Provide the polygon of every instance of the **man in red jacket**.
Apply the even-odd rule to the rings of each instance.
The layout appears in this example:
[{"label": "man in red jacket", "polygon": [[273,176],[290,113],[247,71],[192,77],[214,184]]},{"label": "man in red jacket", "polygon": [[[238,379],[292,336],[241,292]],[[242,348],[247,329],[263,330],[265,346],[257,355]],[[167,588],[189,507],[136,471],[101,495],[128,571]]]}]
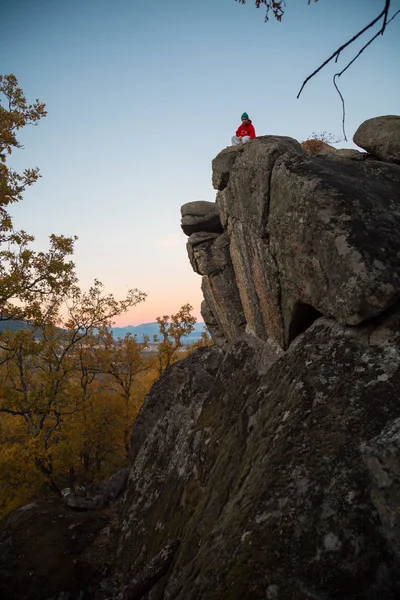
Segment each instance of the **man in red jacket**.
[{"label": "man in red jacket", "polygon": [[247,113],[243,113],[241,117],[242,122],[236,132],[236,135],[232,137],[232,144],[234,145],[243,144],[253,140],[256,136],[255,130],[251,120],[249,118]]}]

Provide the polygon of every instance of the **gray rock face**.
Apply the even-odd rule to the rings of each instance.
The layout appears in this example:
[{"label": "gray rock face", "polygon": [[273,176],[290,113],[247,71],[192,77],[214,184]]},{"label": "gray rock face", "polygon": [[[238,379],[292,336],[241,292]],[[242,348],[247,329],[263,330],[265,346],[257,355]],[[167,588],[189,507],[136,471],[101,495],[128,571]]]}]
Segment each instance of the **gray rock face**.
[{"label": "gray rock face", "polygon": [[357,150],[353,149],[345,149],[335,149],[327,151],[326,150],[322,150],[315,155],[318,157],[324,157],[329,158],[333,160],[347,160],[360,161],[370,159],[371,155],[365,152],[361,152]]},{"label": "gray rock face", "polygon": [[[251,144],[243,146],[243,150],[233,164],[229,176],[228,184],[221,194],[217,194],[217,202],[221,215],[221,221],[225,223],[228,217],[238,221],[250,227],[256,232],[261,234],[268,218],[270,197],[270,182],[272,170],[277,159],[287,153],[303,153],[300,145],[295,139],[275,136],[266,136],[257,138]],[[217,169],[221,161],[225,161],[225,149],[213,160],[213,167]]]},{"label": "gray rock face", "polygon": [[396,166],[373,161],[340,163],[318,159],[309,159],[294,155],[285,155],[276,163],[271,182],[271,199],[268,226],[268,250],[275,260],[281,294],[277,314],[282,318],[285,344],[289,344],[297,332],[289,330],[296,327],[297,313],[305,304],[345,325],[357,325],[385,311],[395,303],[400,294],[400,169]]},{"label": "gray rock face", "polygon": [[225,340],[232,342],[245,331],[246,323],[232,265],[227,265],[224,270],[216,273],[210,276],[203,276],[201,287],[205,299],[218,325],[219,330],[223,333]]},{"label": "gray rock face", "polygon": [[212,161],[212,182],[214,189],[223,190],[228,184],[230,172],[236,160],[240,155],[244,147],[242,146],[230,146],[219,153],[218,157]]},{"label": "gray rock face", "polygon": [[[185,600],[189,598],[243,600],[273,597],[284,600],[311,599],[395,600],[399,593],[400,572],[394,548],[398,538],[393,535],[393,518],[398,523],[395,507],[400,488],[397,467],[399,463],[398,429],[389,428],[395,419],[400,420],[400,312],[368,327],[348,328],[324,318],[319,319],[275,362],[265,342],[248,335],[232,345],[223,359],[216,348],[192,355],[167,371],[149,395],[132,432],[133,462],[126,498],[118,561],[139,573],[173,538],[182,541],[167,575],[149,591],[148,598]],[[379,460],[387,479],[375,481],[374,469],[365,464],[366,448]],[[383,508],[373,493],[377,485],[390,496]]]},{"label": "gray rock face", "polygon": [[219,233],[223,231],[220,220],[218,208],[216,207],[215,203],[203,201],[196,201],[194,202],[189,202],[181,207],[181,212],[182,218],[181,225],[182,229],[186,235],[190,235],[195,232],[200,231],[204,232]]},{"label": "gray rock face", "polygon": [[400,115],[389,115],[372,118],[367,120],[361,124],[353,136],[353,140],[355,144],[371,153],[373,155],[384,161],[400,164]]},{"label": "gray rock face", "polygon": [[190,236],[187,244],[187,248],[190,262],[194,271],[202,275],[210,275],[222,269],[231,263],[229,248],[229,236],[227,232],[220,234],[195,233]]},{"label": "gray rock face", "polygon": [[[220,314],[230,314],[233,305],[238,306],[237,295],[240,299],[240,335],[245,323],[248,330],[284,349],[320,315],[330,317],[344,325],[357,325],[382,313],[392,306],[400,296],[400,166],[364,158],[360,153],[338,151],[328,156],[308,157],[294,139],[264,136],[237,152],[230,149],[224,150],[213,161],[218,206],[226,237],[202,240],[200,230],[188,244],[189,253],[194,269],[205,276],[202,286],[206,300],[225,337],[231,341],[235,331]],[[223,283],[214,288],[206,278],[214,267],[227,261],[229,251],[233,274],[226,272]],[[224,249],[223,255],[215,249],[220,246]]]},{"label": "gray rock face", "polygon": [[342,149],[337,149],[335,153],[336,156],[339,156],[343,158],[347,158],[353,160],[365,160],[369,157],[369,153],[361,152],[357,150],[353,149],[344,148]]},{"label": "gray rock face", "polygon": [[232,341],[242,333],[246,324],[231,259],[229,247],[230,245],[228,233],[218,234],[209,234],[200,232],[190,235],[187,245],[189,259],[194,270],[203,276],[202,287],[204,298],[207,304],[207,318],[209,322],[214,323],[218,327],[212,326],[209,330],[210,334],[215,343],[220,345],[227,341]]},{"label": "gray rock face", "polygon": [[64,500],[68,507],[84,510],[97,509],[106,507],[110,505],[115,501],[126,485],[129,470],[125,468],[116,473],[108,479],[100,484],[95,485],[74,491],[65,496]]},{"label": "gray rock face", "polygon": [[213,313],[208,305],[206,300],[203,300],[201,306],[201,314],[206,327],[214,343],[218,346],[223,346],[223,347],[227,344],[227,340],[224,335]]},{"label": "gray rock face", "polygon": [[179,546],[179,541],[174,541],[167,544],[146,566],[140,574],[135,576],[124,589],[123,594],[123,600],[139,600],[143,598],[147,592],[149,592],[159,580],[164,575],[168,572],[169,567]]}]

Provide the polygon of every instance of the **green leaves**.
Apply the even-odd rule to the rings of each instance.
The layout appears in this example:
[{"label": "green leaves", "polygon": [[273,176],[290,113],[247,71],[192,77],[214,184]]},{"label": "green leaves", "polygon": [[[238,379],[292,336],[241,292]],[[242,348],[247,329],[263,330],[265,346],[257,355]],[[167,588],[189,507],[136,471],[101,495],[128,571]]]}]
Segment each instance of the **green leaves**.
[{"label": "green leaves", "polygon": [[0,319],[30,319],[37,322],[42,322],[51,306],[58,305],[76,282],[73,262],[67,259],[73,252],[76,237],[68,237],[51,235],[49,251],[36,253],[31,247],[34,237],[23,230],[19,231],[14,230],[12,219],[8,211],[8,205],[22,200],[25,189],[35,183],[40,176],[38,168],[25,169],[22,173],[18,173],[6,164],[7,159],[14,150],[22,147],[17,138],[17,132],[27,125],[34,125],[46,115],[45,105],[38,100],[29,105],[15,76],[11,75],[0,76]]}]

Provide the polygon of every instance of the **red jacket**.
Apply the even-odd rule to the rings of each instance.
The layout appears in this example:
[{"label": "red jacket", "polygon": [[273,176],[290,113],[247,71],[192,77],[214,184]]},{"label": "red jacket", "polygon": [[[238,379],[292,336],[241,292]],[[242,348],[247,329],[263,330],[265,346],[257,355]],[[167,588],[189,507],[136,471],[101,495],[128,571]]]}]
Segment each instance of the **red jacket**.
[{"label": "red jacket", "polygon": [[254,139],[256,136],[255,130],[251,120],[248,120],[247,126],[242,123],[239,127],[236,132],[236,136],[239,137],[250,136],[251,139]]}]

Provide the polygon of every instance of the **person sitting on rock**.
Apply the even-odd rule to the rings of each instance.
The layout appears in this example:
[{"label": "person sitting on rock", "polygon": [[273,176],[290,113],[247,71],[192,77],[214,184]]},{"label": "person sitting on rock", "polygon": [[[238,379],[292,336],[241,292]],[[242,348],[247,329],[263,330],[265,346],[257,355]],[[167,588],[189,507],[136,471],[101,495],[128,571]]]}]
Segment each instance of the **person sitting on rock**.
[{"label": "person sitting on rock", "polygon": [[244,112],[241,117],[242,122],[236,132],[236,135],[232,137],[232,144],[237,145],[246,143],[254,139],[256,136],[255,130],[251,120],[249,119],[248,114]]}]

